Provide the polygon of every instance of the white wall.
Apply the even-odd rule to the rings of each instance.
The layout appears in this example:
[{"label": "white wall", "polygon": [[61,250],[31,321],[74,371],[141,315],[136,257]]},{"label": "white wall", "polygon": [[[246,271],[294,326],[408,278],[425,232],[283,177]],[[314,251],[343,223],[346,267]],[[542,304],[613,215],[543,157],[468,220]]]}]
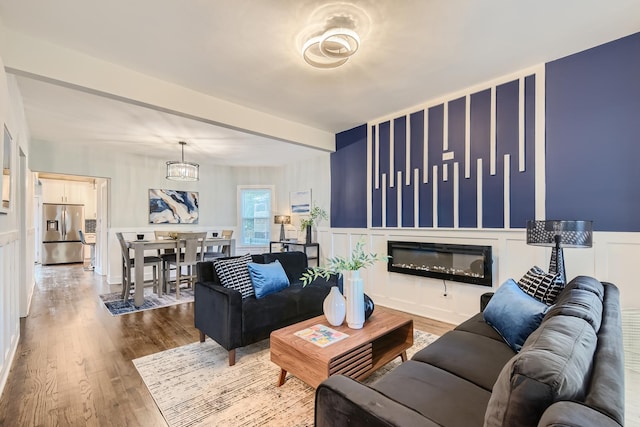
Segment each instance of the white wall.
[{"label": "white wall", "polygon": [[33,264],[34,256],[33,197],[33,181],[31,172],[25,168],[29,151],[29,134],[24,116],[21,96],[14,78],[8,77],[4,71],[4,65],[0,58],[0,125],[6,125],[13,139],[12,166],[12,206],[8,214],[0,214],[0,392],[4,388],[20,336],[20,318],[27,315],[34,288]]}]

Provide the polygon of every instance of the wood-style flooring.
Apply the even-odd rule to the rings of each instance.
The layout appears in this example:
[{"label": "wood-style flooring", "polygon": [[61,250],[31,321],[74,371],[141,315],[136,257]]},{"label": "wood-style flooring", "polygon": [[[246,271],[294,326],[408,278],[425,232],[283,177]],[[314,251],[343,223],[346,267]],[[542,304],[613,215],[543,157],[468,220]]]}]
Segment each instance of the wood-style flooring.
[{"label": "wood-style flooring", "polygon": [[[36,285],[29,316],[21,321],[21,338],[5,389],[0,399],[0,426],[162,426],[166,424],[131,361],[136,358],[198,341],[199,335],[193,324],[193,303],[184,304],[116,317],[111,317],[97,295],[120,290],[120,286],[109,286],[102,277],[83,270],[81,264],[76,265],[36,267]],[[412,315],[416,329],[441,335],[454,326]],[[375,310],[386,310],[382,306]]]}]

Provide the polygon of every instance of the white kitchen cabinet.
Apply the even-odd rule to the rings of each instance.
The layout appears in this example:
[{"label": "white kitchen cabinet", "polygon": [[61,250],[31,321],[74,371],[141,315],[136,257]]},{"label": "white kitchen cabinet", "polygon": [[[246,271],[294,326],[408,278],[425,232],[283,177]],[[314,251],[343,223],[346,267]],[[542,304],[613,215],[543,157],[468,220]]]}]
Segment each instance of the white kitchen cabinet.
[{"label": "white kitchen cabinet", "polygon": [[85,206],[85,219],[96,219],[96,191],[91,183],[71,181],[44,179],[41,179],[42,187],[42,196],[44,203],[81,204]]}]

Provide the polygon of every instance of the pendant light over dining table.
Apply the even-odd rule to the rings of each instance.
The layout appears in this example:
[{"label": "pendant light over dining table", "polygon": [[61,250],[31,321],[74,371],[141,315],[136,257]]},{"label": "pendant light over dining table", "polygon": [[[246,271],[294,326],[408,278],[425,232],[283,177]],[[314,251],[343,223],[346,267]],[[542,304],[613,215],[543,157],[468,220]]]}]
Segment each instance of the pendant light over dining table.
[{"label": "pendant light over dining table", "polygon": [[184,161],[184,147],[187,143],[183,141],[178,141],[182,149],[182,154],[181,161],[167,161],[166,164],[167,168],[166,173],[166,179],[178,181],[199,181],[199,164]]}]

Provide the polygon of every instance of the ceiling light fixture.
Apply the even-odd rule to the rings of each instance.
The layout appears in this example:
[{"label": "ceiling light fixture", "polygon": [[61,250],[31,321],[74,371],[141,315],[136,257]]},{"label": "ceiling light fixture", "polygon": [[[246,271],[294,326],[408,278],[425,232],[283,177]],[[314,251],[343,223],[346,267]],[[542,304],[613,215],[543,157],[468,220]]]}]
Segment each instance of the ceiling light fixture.
[{"label": "ceiling light fixture", "polygon": [[167,168],[166,175],[166,179],[178,181],[199,181],[199,165],[195,163],[185,162],[184,159],[184,147],[187,143],[183,141],[178,141],[182,149],[182,154],[181,161],[166,161]]},{"label": "ceiling light fixture", "polygon": [[318,68],[335,68],[346,63],[349,58],[358,50],[360,43],[360,38],[356,32],[347,28],[329,28],[321,35],[312,37],[305,42],[302,49],[302,56],[307,63]]}]

